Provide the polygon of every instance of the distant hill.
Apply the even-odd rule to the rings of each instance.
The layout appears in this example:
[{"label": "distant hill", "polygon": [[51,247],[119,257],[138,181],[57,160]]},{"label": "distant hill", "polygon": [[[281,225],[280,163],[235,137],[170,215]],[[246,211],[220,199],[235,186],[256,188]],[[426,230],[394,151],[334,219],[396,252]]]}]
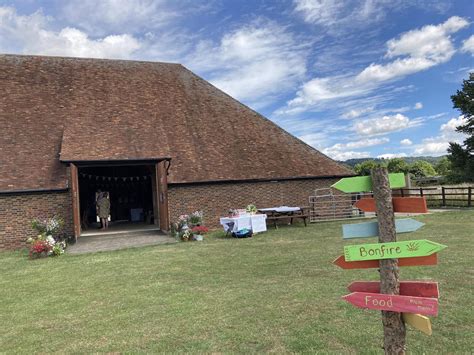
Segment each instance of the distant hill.
[{"label": "distant hill", "polygon": [[[431,156],[419,156],[417,157],[403,157],[402,159],[406,161],[409,164],[419,160],[423,160],[428,162],[434,165],[435,164],[441,159],[445,156],[439,156],[435,157]],[[366,158],[349,159],[345,161],[340,161],[343,163],[353,168],[356,164],[358,164],[367,160],[373,160],[377,162],[382,162],[388,160],[388,159],[371,158]]]}]

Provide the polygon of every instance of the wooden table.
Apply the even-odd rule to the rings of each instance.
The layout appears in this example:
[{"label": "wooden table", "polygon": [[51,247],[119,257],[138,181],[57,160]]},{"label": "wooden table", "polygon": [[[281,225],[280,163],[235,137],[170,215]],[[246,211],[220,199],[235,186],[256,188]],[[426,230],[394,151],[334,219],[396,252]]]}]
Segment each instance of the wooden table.
[{"label": "wooden table", "polygon": [[306,207],[298,207],[280,206],[276,207],[257,209],[261,213],[265,213],[267,216],[267,221],[273,221],[275,228],[277,228],[277,221],[283,219],[289,219],[290,223],[288,224],[293,224],[293,220],[298,218],[303,219],[304,225],[307,226],[307,218],[309,218],[309,214]]}]

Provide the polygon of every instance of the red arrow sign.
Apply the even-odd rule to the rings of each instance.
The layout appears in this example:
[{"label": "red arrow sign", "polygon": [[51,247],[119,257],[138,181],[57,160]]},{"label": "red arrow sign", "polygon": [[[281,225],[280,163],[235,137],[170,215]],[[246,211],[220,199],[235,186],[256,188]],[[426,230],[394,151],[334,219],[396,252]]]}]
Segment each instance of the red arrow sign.
[{"label": "red arrow sign", "polygon": [[[407,296],[424,297],[435,298],[439,298],[438,282],[411,281],[400,281],[400,295]],[[351,283],[348,287],[349,291],[354,292],[380,293],[380,281],[356,281]]]},{"label": "red arrow sign", "polygon": [[426,315],[438,315],[438,300],[434,298],[416,297],[408,296],[390,295],[373,293],[357,292],[352,292],[354,293],[341,297],[350,303],[360,308],[390,311],[398,312],[415,313]]},{"label": "red arrow sign", "polygon": [[[392,197],[394,212],[415,213],[428,213],[425,197]],[[375,200],[372,198],[362,198],[355,203],[353,206],[365,212],[376,212],[375,204]]]},{"label": "red arrow sign", "polygon": [[[356,261],[350,262],[345,261],[344,255],[341,255],[332,262],[343,269],[358,269],[375,268],[379,268],[379,260]],[[437,252],[428,256],[418,257],[400,258],[398,262],[398,266],[412,266],[437,265]]]}]

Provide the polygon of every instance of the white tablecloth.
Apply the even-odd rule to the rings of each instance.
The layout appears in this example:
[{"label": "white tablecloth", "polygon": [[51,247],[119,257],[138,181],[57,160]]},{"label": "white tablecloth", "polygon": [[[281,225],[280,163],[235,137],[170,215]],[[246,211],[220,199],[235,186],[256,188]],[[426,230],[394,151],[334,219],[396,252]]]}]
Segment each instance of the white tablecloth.
[{"label": "white tablecloth", "polygon": [[247,215],[235,217],[226,217],[220,218],[220,223],[224,228],[225,231],[236,232],[242,229],[251,229],[253,233],[263,232],[267,230],[266,225],[266,220],[267,216],[264,214],[258,214],[254,215]]}]

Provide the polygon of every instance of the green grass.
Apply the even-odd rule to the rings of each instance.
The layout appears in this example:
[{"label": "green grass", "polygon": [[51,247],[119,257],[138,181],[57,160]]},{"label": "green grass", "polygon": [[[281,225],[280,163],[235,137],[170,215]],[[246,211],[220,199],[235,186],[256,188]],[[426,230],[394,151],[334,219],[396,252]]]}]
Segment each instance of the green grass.
[{"label": "green grass", "polygon": [[[0,253],[0,352],[222,352],[278,352],[381,353],[382,329],[380,312],[357,309],[340,299],[347,292],[346,287],[353,280],[378,280],[377,270],[342,270],[332,265],[331,261],[342,252],[344,244],[368,241],[342,242],[340,221],[303,226],[283,227],[245,240],[227,239],[220,233],[215,233],[204,242],[183,243],[92,254],[35,260],[28,260],[23,253]],[[429,337],[415,330],[408,330],[408,350],[413,353],[464,353],[473,351],[474,337],[473,256],[474,211],[440,213],[416,217],[427,225],[415,233],[400,235],[399,240],[426,238],[449,246],[440,253],[438,266],[402,268],[401,277],[405,280],[437,280],[440,285],[440,311],[438,317],[432,317],[433,336]]]}]

